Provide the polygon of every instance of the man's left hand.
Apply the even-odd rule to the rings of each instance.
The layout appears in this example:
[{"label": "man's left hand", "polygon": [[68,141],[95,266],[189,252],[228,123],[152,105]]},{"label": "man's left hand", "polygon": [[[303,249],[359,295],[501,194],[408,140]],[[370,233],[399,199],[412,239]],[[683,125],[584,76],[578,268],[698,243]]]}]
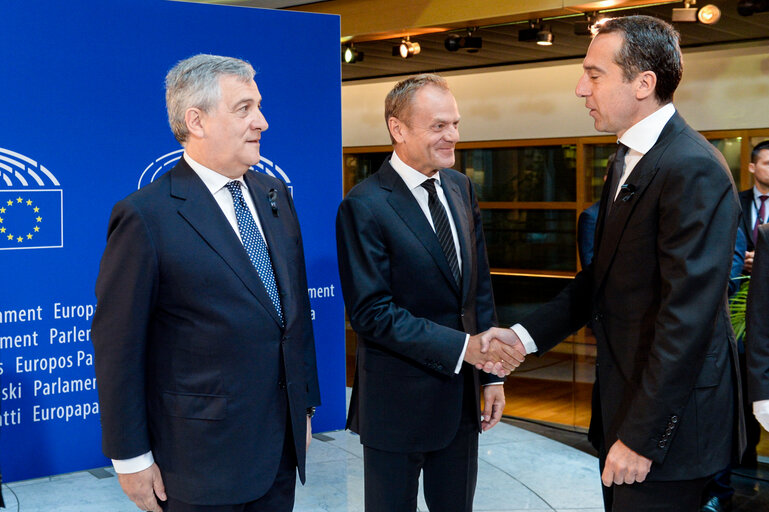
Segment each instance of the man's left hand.
[{"label": "man's left hand", "polygon": [[308,414],[307,419],[307,424],[306,445],[306,450],[308,450],[312,439],[312,433],[311,418]]},{"label": "man's left hand", "polygon": [[483,387],[484,409],[481,425],[484,432],[495,426],[501,418],[505,404],[504,386],[500,384],[492,384]]},{"label": "man's left hand", "polygon": [[630,484],[644,481],[650,470],[652,462],[651,460],[637,453],[632,450],[619,439],[612,446],[607,455],[602,476],[603,485],[609,487],[613,484],[617,485],[624,484]]}]

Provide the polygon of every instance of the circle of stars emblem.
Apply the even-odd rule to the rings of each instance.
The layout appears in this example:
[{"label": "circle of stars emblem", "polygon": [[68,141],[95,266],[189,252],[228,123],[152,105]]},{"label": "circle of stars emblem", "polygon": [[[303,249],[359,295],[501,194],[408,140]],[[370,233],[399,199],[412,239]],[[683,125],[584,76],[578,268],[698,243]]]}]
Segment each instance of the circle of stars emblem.
[{"label": "circle of stars emblem", "polygon": [[[40,230],[40,225],[43,220],[39,207],[35,205],[33,200],[24,198],[20,196],[14,199],[9,199],[4,203],[0,203],[0,236],[10,242],[14,241],[18,244],[22,244],[26,241],[31,241]],[[16,218],[12,224],[17,227],[12,230],[6,221],[6,217],[15,217],[18,215],[25,216],[25,213],[31,215],[32,222],[27,221],[27,229],[22,229],[21,223]]]}]

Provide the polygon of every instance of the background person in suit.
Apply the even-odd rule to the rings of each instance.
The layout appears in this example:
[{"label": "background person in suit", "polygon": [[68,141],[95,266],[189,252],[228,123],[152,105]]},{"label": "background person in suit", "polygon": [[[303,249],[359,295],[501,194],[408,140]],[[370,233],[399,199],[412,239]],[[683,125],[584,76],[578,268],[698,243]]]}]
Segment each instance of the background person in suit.
[{"label": "background person in suit", "polygon": [[178,164],[162,177],[119,202],[113,209],[96,289],[98,304],[92,328],[105,454],[113,459],[123,490],[142,510],[161,511],[156,496],[163,502],[163,509],[171,512],[288,511],[293,508],[296,468],[304,482],[305,453],[311,434],[309,409],[320,403],[301,231],[288,189],[280,180],[247,170],[259,161],[260,137],[268,125],[260,109],[261,98],[251,65],[238,59],[199,54],[178,63],[166,76],[166,97],[170,126],[185,151]]},{"label": "background person in suit", "polygon": [[599,451],[606,511],[620,512],[649,511],[693,512],[699,510],[701,494],[708,479],[740,452],[743,430],[739,422],[736,348],[726,305],[726,294],[739,211],[733,182],[723,157],[676,112],[671,99],[683,73],[677,32],[667,23],[645,15],[611,19],[597,27],[597,33],[588,50],[575,93],[584,100],[597,130],[618,134],[620,157],[615,159],[602,194],[594,260],[557,297],[509,329],[492,333],[523,341],[528,352],[545,352],[592,318],[597,345],[597,359],[590,438]]},{"label": "background person in suit", "polygon": [[391,159],[383,163],[378,172],[353,188],[340,205],[337,218],[337,245],[343,294],[353,329],[358,335],[356,370],[347,427],[358,433],[364,447],[365,501],[366,512],[416,511],[419,473],[423,471],[425,497],[430,510],[441,512],[471,511],[477,474],[478,432],[493,427],[500,419],[505,401],[501,377],[482,375],[483,391],[485,403],[482,423],[479,419],[479,372],[471,365],[503,360],[505,374],[524,358],[496,342],[486,354],[482,354],[478,332],[496,324],[490,276],[480,214],[472,184],[466,176],[448,168],[454,164],[454,147],[458,139],[459,112],[453,96],[443,78],[429,74],[408,78],[395,86],[385,100],[385,117],[394,148]]},{"label": "background person in suit", "polygon": [[764,224],[759,227],[755,244],[755,259],[747,301],[746,314],[747,328],[745,346],[748,370],[748,390],[749,398],[753,405],[754,417],[769,432],[769,316],[767,312],[769,308],[769,224]]},{"label": "background person in suit", "polygon": [[767,222],[769,217],[769,182],[769,140],[758,143],[752,150],[749,171],[754,176],[754,187],[743,191],[739,194],[742,211],[741,226],[748,236],[744,270],[745,274],[749,275],[752,271],[756,239],[758,226]]}]

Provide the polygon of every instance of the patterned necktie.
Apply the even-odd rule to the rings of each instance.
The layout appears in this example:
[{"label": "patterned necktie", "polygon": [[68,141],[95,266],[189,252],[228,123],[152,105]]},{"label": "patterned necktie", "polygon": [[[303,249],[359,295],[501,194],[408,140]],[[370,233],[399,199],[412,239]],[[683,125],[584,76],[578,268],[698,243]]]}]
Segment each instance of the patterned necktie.
[{"label": "patterned necktie", "polygon": [[760,205],[758,209],[756,217],[756,221],[753,228],[753,242],[755,243],[757,238],[759,226],[764,223],[765,215],[765,204],[769,196],[765,195],[759,195]]},{"label": "patterned necktie", "polygon": [[624,162],[628,147],[621,143],[618,143],[618,147],[616,152],[609,172],[610,188],[608,199],[609,199],[606,209],[606,215],[608,215],[615,200],[624,169]]},{"label": "patterned necktie", "polygon": [[450,225],[445,208],[438,198],[435,186],[435,179],[429,178],[420,185],[427,190],[429,198],[428,203],[430,213],[432,218],[435,231],[454,278],[458,286],[461,282],[461,279],[454,241]]},{"label": "patterned necktie", "polygon": [[243,245],[263,284],[276,310],[282,325],[284,321],[280,298],[268,249],[259,229],[243,197],[240,181],[231,181],[225,185],[232,195],[237,222]]}]

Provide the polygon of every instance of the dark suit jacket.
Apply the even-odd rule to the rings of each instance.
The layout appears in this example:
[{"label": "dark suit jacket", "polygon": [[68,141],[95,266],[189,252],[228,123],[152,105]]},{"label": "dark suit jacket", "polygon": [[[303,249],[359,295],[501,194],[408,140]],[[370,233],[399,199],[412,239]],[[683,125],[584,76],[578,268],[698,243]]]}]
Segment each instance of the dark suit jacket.
[{"label": "dark suit jacket", "polygon": [[749,288],[746,313],[747,329],[745,340],[745,348],[748,371],[748,389],[750,402],[769,399],[769,224],[765,224],[759,227],[752,275]]},{"label": "dark suit jacket", "polygon": [[[281,327],[273,306],[245,250],[211,193],[183,159],[162,177],[116,204],[110,218],[107,242],[96,287],[98,303],[92,328],[105,455],[114,459],[128,459],[152,450],[170,497],[193,504],[244,503],[262,496],[271,486],[278,467],[289,413],[300,476],[304,479],[306,408],[320,404],[303,250],[299,226],[289,192],[281,181],[252,171],[245,175],[270,249],[285,316],[285,328]],[[279,215],[274,217],[267,200],[268,190],[276,189]]]},{"label": "dark suit jacket", "polygon": [[749,189],[739,192],[739,199],[742,211],[740,222],[740,225],[746,234],[747,242],[747,251],[755,251],[755,242],[753,239],[753,224],[751,223],[754,194],[753,187],[749,188]]},{"label": "dark suit jacket", "polygon": [[[339,207],[337,219],[337,243],[342,289],[352,327],[358,335],[356,370],[347,427],[360,434],[362,445],[393,452],[425,452],[444,448],[455,437],[461,417],[463,390],[463,373],[472,371],[476,409],[479,410],[479,379],[477,370],[464,363],[461,374],[454,373],[467,333],[474,334],[495,325],[493,295],[479,209],[471,182],[465,175],[449,169],[440,170],[442,185],[458,232],[462,258],[462,287],[457,287],[437,238],[422,210],[402,179],[386,161],[376,173],[352,189]],[[501,380],[484,376],[484,382]]]},{"label": "dark suit jacket", "polygon": [[594,260],[560,295],[521,322],[543,353],[592,318],[597,345],[597,371],[590,436],[596,447],[608,450],[618,438],[635,451],[653,460],[649,480],[682,480],[708,476],[724,468],[740,449],[742,414],[738,414],[736,346],[727,309],[726,292],[740,208],[731,177],[722,156],[676,113],[664,128],[657,142],[632,170],[607,219],[603,211],[607,203],[608,185],[604,189],[599,216]]}]

